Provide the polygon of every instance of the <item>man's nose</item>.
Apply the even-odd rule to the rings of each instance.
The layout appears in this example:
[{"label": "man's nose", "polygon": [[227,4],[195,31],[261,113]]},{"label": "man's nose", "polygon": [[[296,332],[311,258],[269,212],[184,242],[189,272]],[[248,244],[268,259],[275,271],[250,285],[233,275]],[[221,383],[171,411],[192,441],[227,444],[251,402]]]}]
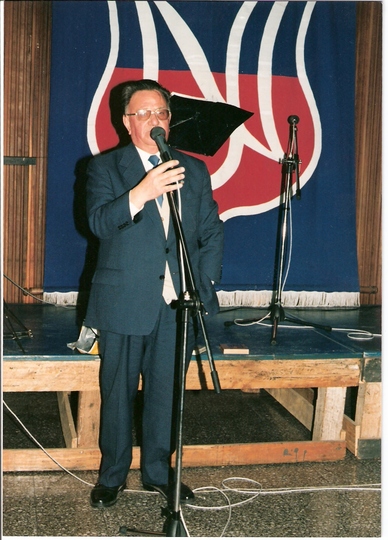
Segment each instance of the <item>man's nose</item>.
[{"label": "man's nose", "polygon": [[150,119],[151,124],[154,125],[159,125],[160,122],[159,119],[158,115],[154,112],[151,112]]}]

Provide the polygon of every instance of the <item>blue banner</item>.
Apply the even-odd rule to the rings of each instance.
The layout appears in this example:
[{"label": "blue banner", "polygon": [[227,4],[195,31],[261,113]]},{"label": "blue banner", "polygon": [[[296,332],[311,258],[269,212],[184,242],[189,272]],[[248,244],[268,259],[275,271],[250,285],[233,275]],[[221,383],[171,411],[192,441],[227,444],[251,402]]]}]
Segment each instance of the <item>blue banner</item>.
[{"label": "blue banner", "polygon": [[273,286],[279,211],[281,200],[282,160],[286,151],[290,132],[289,115],[298,116],[297,132],[300,173],[301,200],[293,197],[290,210],[289,242],[292,246],[285,289],[296,291],[358,292],[358,282],[355,221],[354,92],[355,64],[355,2],[327,1],[311,2],[194,2],[55,1],[53,7],[52,52],[45,281],[44,291],[76,291],[83,288],[93,269],[93,239],[89,233],[84,212],[85,167],[89,157],[118,145],[118,136],[111,122],[109,100],[113,87],[129,79],[150,78],[157,80],[174,93],[211,101],[225,102],[253,112],[253,116],[235,130],[229,139],[213,157],[203,157],[211,173],[214,195],[225,223],[225,249],[221,290],[271,290]]}]

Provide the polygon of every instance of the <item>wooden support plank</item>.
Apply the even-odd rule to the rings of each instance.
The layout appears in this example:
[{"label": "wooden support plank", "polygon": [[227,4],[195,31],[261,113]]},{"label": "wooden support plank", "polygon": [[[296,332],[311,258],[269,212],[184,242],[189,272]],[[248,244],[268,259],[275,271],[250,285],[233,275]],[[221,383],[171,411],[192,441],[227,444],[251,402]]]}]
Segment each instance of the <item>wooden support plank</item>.
[{"label": "wooden support plank", "polygon": [[63,434],[65,442],[66,448],[77,448],[77,433],[75,427],[70,405],[69,396],[69,392],[57,392],[57,396],[60,418],[62,429]]},{"label": "wooden support plank", "polygon": [[305,399],[308,403],[313,404],[315,403],[315,393],[313,388],[299,388],[295,389],[296,394],[297,393]]},{"label": "wooden support plank", "polygon": [[[360,375],[360,360],[355,358],[309,359],[304,358],[296,359],[260,359],[256,360],[230,359],[215,362],[222,389],[237,389],[245,390],[265,388],[294,388],[352,386],[357,386]],[[200,378],[194,361],[191,363],[187,378],[187,389],[201,389]],[[202,376],[206,381],[206,388],[212,389],[213,387],[208,368],[203,360]]]},{"label": "wooden support plank", "polygon": [[[188,466],[198,463],[205,465],[232,463],[235,458],[242,464],[299,461],[324,461],[328,459],[342,459],[345,447],[341,433],[345,400],[346,387],[359,385],[361,362],[359,358],[301,359],[233,359],[215,361],[222,389],[238,389],[244,391],[256,391],[262,388],[277,389],[278,395],[292,395],[296,404],[293,414],[310,427],[312,423],[313,392],[310,387],[319,387],[317,406],[314,423],[313,441],[292,443],[260,443],[256,445],[217,445],[202,447],[195,446],[192,450],[185,449]],[[96,447],[99,428],[99,390],[98,377],[100,364],[98,356],[68,356],[64,357],[37,356],[26,359],[22,357],[5,358],[3,364],[3,392],[39,391],[80,392],[78,416],[78,449],[55,449],[53,454],[63,457],[65,466],[70,468],[97,469],[99,465],[99,451]],[[51,470],[48,462],[53,463],[40,450],[34,451],[4,450],[4,456],[11,470]],[[186,386],[187,390],[213,389],[207,360],[190,362]],[[209,449],[213,452],[216,447],[216,456],[209,458]],[[335,446],[324,446],[329,442]]]},{"label": "wooden support plank", "polygon": [[[57,471],[62,469],[40,449],[3,449],[3,472],[44,471]],[[72,470],[98,470],[100,465],[101,454],[98,448],[86,449],[80,449],[76,448],[72,449],[55,448],[53,449],[46,449],[49,455],[59,463],[62,467]]]},{"label": "wooden support plank", "polygon": [[94,390],[92,391],[86,391],[79,392],[77,425],[78,439],[78,448],[84,448],[97,447],[98,443],[100,422],[100,407],[101,405],[100,390]]},{"label": "wooden support plank", "polygon": [[360,426],[360,439],[381,439],[381,427],[382,405],[382,386],[381,382],[363,382],[359,384],[356,406],[355,424]]},{"label": "wooden support plank", "polygon": [[354,421],[346,415],[344,415],[343,422],[343,429],[346,433],[346,443],[347,449],[351,452],[357,457],[358,451],[358,443],[360,436],[360,426],[356,425]]},{"label": "wooden support plank", "polygon": [[273,397],[309,430],[311,431],[312,429],[314,414],[314,408],[313,404],[304,398],[297,390],[291,389],[274,389],[266,388],[265,390]]},{"label": "wooden support plank", "polygon": [[183,451],[183,464],[188,467],[209,466],[241,465],[306,462],[321,461],[332,461],[344,459],[346,452],[346,443],[342,440],[337,440],[333,441],[321,441],[317,442],[309,441],[283,442],[245,443],[241,444],[215,445],[202,445],[184,446]]},{"label": "wooden support plank", "polygon": [[344,410],[345,406],[346,388],[318,388],[318,396],[316,405],[312,441],[333,440],[341,439],[341,434],[343,422]]},{"label": "wooden support plank", "polygon": [[[289,463],[324,461],[334,461],[344,459],[346,451],[346,442],[339,440],[314,442],[308,441],[265,443],[254,443],[219,445],[196,445],[183,447],[183,467],[189,467],[256,464]],[[3,453],[3,472],[9,472],[60,470],[57,464],[50,459],[44,452],[38,449],[16,450],[5,449]],[[77,449],[51,449],[47,450],[50,455],[65,468],[73,470],[98,470],[100,463],[100,451],[95,448]],[[132,469],[140,469],[140,447],[134,447]]]},{"label": "wooden support plank", "polygon": [[346,436],[347,448],[357,457],[361,459],[366,459],[379,458],[381,454],[381,426],[382,404],[382,395],[381,397],[382,386],[381,382],[367,382],[363,381],[359,385],[356,406],[355,421],[344,415],[343,428],[346,432]]},{"label": "wooden support plank", "polygon": [[94,358],[66,360],[57,360],[51,356],[44,357],[41,356],[39,360],[18,360],[20,361],[6,360],[3,363],[3,392],[43,391],[88,391],[99,389],[98,379],[100,363],[98,357]]},{"label": "wooden support plank", "polygon": [[[221,360],[215,362],[222,389],[239,389],[243,391],[264,388],[300,388],[357,386],[360,378],[360,360],[355,358],[309,359],[303,358],[299,359],[260,359],[256,360],[236,359]],[[86,359],[82,356],[69,360],[38,356],[30,360],[5,358],[3,364],[3,392],[34,391],[90,391],[98,389],[99,357],[90,356]],[[206,389],[213,389],[213,384],[206,359],[199,363],[191,361],[188,372],[186,388],[191,390]]]}]

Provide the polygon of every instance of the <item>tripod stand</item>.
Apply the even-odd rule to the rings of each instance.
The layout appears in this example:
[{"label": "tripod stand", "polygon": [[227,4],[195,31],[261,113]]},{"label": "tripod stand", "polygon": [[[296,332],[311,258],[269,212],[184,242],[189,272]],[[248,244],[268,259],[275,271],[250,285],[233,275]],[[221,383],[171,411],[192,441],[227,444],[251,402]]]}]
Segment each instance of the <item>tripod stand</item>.
[{"label": "tripod stand", "polygon": [[301,325],[306,325],[326,330],[331,332],[331,327],[305,321],[285,312],[282,303],[282,295],[287,273],[285,266],[286,256],[286,246],[288,242],[288,225],[290,221],[290,217],[292,194],[292,180],[294,171],[296,178],[296,198],[301,199],[299,171],[299,166],[301,162],[299,159],[297,135],[297,124],[299,121],[299,117],[294,115],[289,117],[290,130],[287,151],[280,162],[282,165],[282,189],[283,199],[279,207],[279,226],[275,260],[275,272],[276,278],[272,303],[270,307],[270,318],[272,322],[271,344],[275,345],[277,342],[277,336],[278,326],[280,321],[287,321]]},{"label": "tripod stand", "polygon": [[[180,501],[181,493],[183,436],[183,419],[188,350],[189,317],[196,317],[201,328],[209,361],[212,380],[216,394],[221,392],[217,371],[216,372],[202,313],[202,304],[195,284],[194,277],[177,204],[173,192],[168,192],[167,196],[177,244],[180,269],[181,291],[179,297],[174,306],[178,311],[177,340],[179,346],[177,352],[177,365],[179,370],[178,377],[177,393],[173,412],[176,428],[176,460],[173,495],[172,501],[168,500],[168,506],[163,513],[166,517],[163,532],[166,537],[187,537],[186,530],[181,515],[181,505]],[[160,151],[161,160],[165,162],[173,159],[165,139],[165,130],[160,127],[154,127],[151,131],[151,136],[157,144]],[[139,534],[143,531],[131,530]]]},{"label": "tripod stand", "polygon": [[[21,350],[23,354],[25,354],[25,350],[20,339],[22,337],[33,337],[32,331],[25,326],[22,322],[12,311],[5,300],[3,300],[4,327],[8,328],[8,332],[3,334],[4,339],[11,339],[15,340]],[[16,330],[15,323],[19,329],[20,330]]]},{"label": "tripod stand", "polygon": [[[281,189],[281,201],[279,207],[278,229],[276,249],[275,254],[274,283],[272,301],[269,310],[269,316],[272,322],[271,341],[271,345],[277,345],[277,334],[280,321],[286,321],[304,326],[309,326],[327,331],[331,331],[331,327],[310,322],[304,320],[285,312],[282,301],[282,295],[288,271],[286,267],[287,247],[290,241],[288,232],[290,220],[292,193],[293,175],[295,172],[295,181],[296,187],[295,194],[297,199],[301,199],[301,194],[299,172],[299,166],[301,162],[299,159],[297,135],[297,123],[300,121],[298,116],[293,115],[288,117],[288,123],[290,124],[288,146],[283,158],[278,161],[282,166]],[[249,319],[249,323],[259,322],[263,319]],[[244,320],[240,320],[238,324],[244,324]]]}]

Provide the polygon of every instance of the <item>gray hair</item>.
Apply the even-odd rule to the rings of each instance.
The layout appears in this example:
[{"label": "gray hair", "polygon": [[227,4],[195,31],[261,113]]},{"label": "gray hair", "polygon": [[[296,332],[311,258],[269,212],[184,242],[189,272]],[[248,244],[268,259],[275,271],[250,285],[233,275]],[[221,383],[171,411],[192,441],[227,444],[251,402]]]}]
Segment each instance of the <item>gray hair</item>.
[{"label": "gray hair", "polygon": [[170,99],[171,95],[169,90],[168,90],[162,86],[156,81],[149,79],[144,79],[140,80],[130,81],[122,85],[121,102],[122,114],[125,114],[128,105],[132,97],[136,92],[146,90],[159,92],[164,99],[166,103],[167,108],[170,109]]}]

